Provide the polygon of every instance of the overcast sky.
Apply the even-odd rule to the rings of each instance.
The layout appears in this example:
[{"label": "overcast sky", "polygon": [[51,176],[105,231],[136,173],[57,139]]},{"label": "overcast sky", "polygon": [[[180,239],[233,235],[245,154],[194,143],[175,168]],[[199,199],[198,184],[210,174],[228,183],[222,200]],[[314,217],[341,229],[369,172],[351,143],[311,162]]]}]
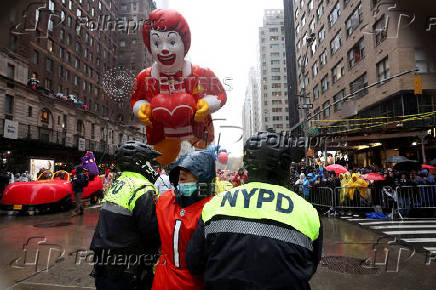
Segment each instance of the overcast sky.
[{"label": "overcast sky", "polygon": [[283,0],[156,0],[158,8],[170,8],[178,10],[187,20],[191,30],[192,42],[188,57],[194,64],[210,68],[220,79],[227,78],[232,78],[233,90],[227,92],[227,103],[221,110],[214,114],[212,118],[227,118],[226,122],[220,121],[214,122],[217,142],[218,134],[221,133],[220,144],[230,152],[230,157],[243,156],[243,142],[234,143],[242,134],[242,130],[237,129],[219,128],[226,125],[242,126],[242,109],[245,96],[245,92],[248,82],[248,73],[251,66],[257,66],[258,59],[258,28],[263,24],[263,9],[283,9]]}]

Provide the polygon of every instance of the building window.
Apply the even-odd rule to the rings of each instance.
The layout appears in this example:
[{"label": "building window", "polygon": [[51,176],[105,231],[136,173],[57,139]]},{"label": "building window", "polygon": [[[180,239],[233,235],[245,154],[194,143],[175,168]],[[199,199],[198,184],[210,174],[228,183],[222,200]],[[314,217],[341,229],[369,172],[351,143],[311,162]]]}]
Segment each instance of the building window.
[{"label": "building window", "polygon": [[276,81],[280,81],[281,77],[279,76],[273,76],[272,75],[271,80]]},{"label": "building window", "polygon": [[64,48],[60,47],[59,48],[59,58],[62,59],[64,58]]},{"label": "building window", "polygon": [[326,101],[325,103],[324,101],[323,108],[323,118],[329,118],[330,116],[330,101]]},{"label": "building window", "polygon": [[430,53],[428,54],[422,49],[415,49],[415,56],[416,66],[419,70],[419,73],[432,73],[436,72],[436,59],[433,55],[433,58]]},{"label": "building window", "polygon": [[11,34],[9,36],[9,49],[13,52],[15,52],[16,48],[16,44],[17,38],[15,35]]},{"label": "building window", "polygon": [[65,56],[66,60],[67,63],[71,63],[71,55],[68,51]]},{"label": "building window", "polygon": [[300,28],[301,28],[299,23],[296,27],[296,34],[298,35],[300,32]]},{"label": "building window", "polygon": [[123,39],[121,42],[120,40],[120,45],[119,46],[123,48],[126,46],[126,43]]},{"label": "building window", "polygon": [[314,33],[315,31],[315,19],[311,19],[313,20],[311,21],[309,27],[310,33]]},{"label": "building window", "polygon": [[270,44],[270,47],[271,49],[280,48],[280,45],[278,44]]},{"label": "building window", "polygon": [[67,25],[68,27],[72,27],[72,17],[69,15],[67,18]]},{"label": "building window", "polygon": [[331,51],[331,55],[333,55],[340,49],[342,41],[341,36],[341,31],[338,31],[338,32],[335,36],[331,41],[330,43]]},{"label": "building window", "polygon": [[342,90],[340,92],[336,94],[333,98],[334,104],[334,110],[335,112],[339,110],[341,110],[344,100],[343,101],[345,92],[346,91]]},{"label": "building window", "polygon": [[308,4],[308,9],[311,10],[314,8],[313,0],[310,0]]},{"label": "building window", "polygon": [[326,65],[327,61],[327,53],[325,49],[321,54],[320,57],[320,66],[321,68]]},{"label": "building window", "polygon": [[312,66],[312,75],[314,79],[318,74],[318,64],[316,61]]},{"label": "building window", "polygon": [[280,64],[280,60],[271,60],[271,65],[279,65]]},{"label": "building window", "polygon": [[14,97],[10,95],[6,94],[5,97],[5,113],[8,114],[12,115],[13,114],[14,104]]},{"label": "building window", "polygon": [[[274,67],[276,68],[271,68],[271,72],[280,72],[280,68]],[[265,73],[266,75],[266,72]]]},{"label": "building window", "polygon": [[354,45],[348,52],[348,64],[350,68],[351,68],[362,60],[365,56],[365,47],[364,38],[362,37],[359,41],[359,42]]},{"label": "building window", "polygon": [[77,75],[75,75],[74,78],[74,85],[77,86],[79,81]]},{"label": "building window", "polygon": [[28,117],[32,117],[33,112],[31,111],[33,111],[33,107],[32,106],[28,106]]},{"label": "building window", "polygon": [[307,15],[303,14],[301,24],[302,27],[304,27],[306,23],[306,16]]},{"label": "building window", "polygon": [[323,7],[323,3],[322,1],[318,7],[317,12],[317,19],[320,20],[322,16],[324,11]]},{"label": "building window", "polygon": [[377,80],[380,81],[387,79],[389,76],[390,78],[390,72],[389,68],[388,57],[387,57],[382,60],[383,61],[378,62],[376,66],[377,70]]},{"label": "building window", "polygon": [[47,42],[47,49],[49,52],[53,52],[53,41],[50,39],[48,39]]},{"label": "building window", "polygon": [[66,40],[67,45],[70,45],[71,43],[71,34],[68,34]]},{"label": "building window", "polygon": [[377,46],[383,42],[387,37],[387,21],[385,17],[385,15],[383,15],[375,24],[373,28],[374,32],[375,42],[375,46]]},{"label": "building window", "polygon": [[62,79],[63,78],[64,70],[62,65],[59,65],[58,71],[59,79]]},{"label": "building window", "polygon": [[352,93],[352,94],[358,91],[360,91],[358,93],[353,96],[354,97],[361,97],[367,94],[368,94],[368,88],[365,88],[368,86],[367,75],[366,73],[365,73],[352,82],[350,84],[350,93]]},{"label": "building window", "polygon": [[77,119],[76,126],[76,130],[80,135],[84,130],[83,131],[84,124],[83,126],[83,121],[79,119],[78,121]]},{"label": "building window", "polygon": [[362,10],[361,3],[359,3],[359,4],[348,18],[346,22],[347,37],[351,35],[353,32],[359,25],[363,20],[362,17]]},{"label": "building window", "polygon": [[317,100],[319,97],[319,86],[317,83],[313,89],[313,100]]},{"label": "building window", "polygon": [[33,64],[38,64],[39,62],[39,55],[38,51],[34,50],[32,60]]},{"label": "building window", "polygon": [[47,58],[46,65],[46,69],[49,73],[50,72],[53,70],[53,61],[51,59]]},{"label": "building window", "polygon": [[272,83],[272,88],[281,88],[281,83]]},{"label": "building window", "polygon": [[325,29],[323,25],[322,27],[319,31],[318,33],[318,37],[320,44],[325,38]]},{"label": "building window", "polygon": [[49,112],[45,109],[43,109],[41,113],[41,122],[45,123],[49,123]]},{"label": "building window", "polygon": [[338,1],[329,15],[329,27],[331,28],[336,22],[340,16],[341,14],[340,6],[340,2]]},{"label": "building window", "polygon": [[315,38],[311,45],[311,49],[312,57],[315,53],[317,48],[317,42],[316,38]]},{"label": "building window", "polygon": [[328,75],[329,74],[325,75],[326,76],[322,78],[321,83],[321,89],[322,93],[324,93],[328,90],[329,86]]},{"label": "building window", "polygon": [[269,32],[278,32],[278,28],[276,27],[271,27],[273,28],[269,28]]},{"label": "building window", "polygon": [[332,68],[332,82],[333,84],[337,82],[340,78],[341,79],[344,74],[344,65],[342,60]]},{"label": "building window", "polygon": [[63,42],[65,38],[65,31],[66,30],[62,29],[60,31],[60,41]]},{"label": "building window", "polygon": [[15,77],[15,66],[10,64],[8,64],[7,69],[7,77],[11,79],[14,79]]}]

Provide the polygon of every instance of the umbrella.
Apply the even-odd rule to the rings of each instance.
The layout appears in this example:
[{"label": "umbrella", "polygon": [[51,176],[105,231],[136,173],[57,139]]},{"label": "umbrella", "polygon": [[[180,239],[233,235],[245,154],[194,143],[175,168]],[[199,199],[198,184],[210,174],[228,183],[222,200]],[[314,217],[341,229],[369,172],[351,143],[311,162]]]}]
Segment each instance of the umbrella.
[{"label": "umbrella", "polygon": [[431,161],[430,162],[431,165],[435,165],[436,167],[436,158]]},{"label": "umbrella", "polygon": [[392,155],[394,156],[390,156],[386,159],[385,163],[398,163],[408,161],[410,160],[406,157],[402,156]]},{"label": "umbrella", "polygon": [[396,164],[393,168],[399,171],[409,171],[413,170],[417,171],[420,170],[421,166],[421,164],[417,161],[413,160],[409,160],[407,161],[401,162]]},{"label": "umbrella", "polygon": [[434,170],[436,169],[436,167],[435,167],[431,165],[426,164],[422,164],[421,169],[425,169]]},{"label": "umbrella", "polygon": [[376,181],[385,180],[385,177],[377,173],[368,173],[363,175],[362,174],[362,178],[366,180],[372,180]]},{"label": "umbrella", "polygon": [[347,172],[347,169],[344,167],[338,164],[333,164],[328,166],[325,168],[329,171],[334,171],[336,174],[345,173]]}]

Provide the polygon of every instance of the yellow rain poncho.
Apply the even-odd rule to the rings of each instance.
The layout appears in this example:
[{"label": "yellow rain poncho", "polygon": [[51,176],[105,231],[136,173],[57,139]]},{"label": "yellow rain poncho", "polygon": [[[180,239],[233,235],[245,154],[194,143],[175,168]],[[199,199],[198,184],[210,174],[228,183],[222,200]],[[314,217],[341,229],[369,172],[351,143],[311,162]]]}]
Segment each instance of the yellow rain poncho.
[{"label": "yellow rain poncho", "polygon": [[366,200],[368,200],[368,196],[367,191],[368,184],[362,179],[361,179],[357,173],[353,173],[350,181],[346,186],[346,190],[348,197],[349,195],[350,200],[353,200],[354,193],[357,188],[358,191],[360,196]]},{"label": "yellow rain poncho", "polygon": [[227,191],[233,188],[233,184],[226,180],[221,180],[217,177],[216,179],[215,177],[215,194],[221,193],[222,192]]},{"label": "yellow rain poncho", "polygon": [[[351,176],[347,171],[346,173],[342,173],[339,175],[340,179],[341,186],[340,195],[340,202],[342,205],[345,201],[346,192],[346,188],[345,188],[347,184],[351,181]],[[353,198],[352,196],[351,199]]]}]

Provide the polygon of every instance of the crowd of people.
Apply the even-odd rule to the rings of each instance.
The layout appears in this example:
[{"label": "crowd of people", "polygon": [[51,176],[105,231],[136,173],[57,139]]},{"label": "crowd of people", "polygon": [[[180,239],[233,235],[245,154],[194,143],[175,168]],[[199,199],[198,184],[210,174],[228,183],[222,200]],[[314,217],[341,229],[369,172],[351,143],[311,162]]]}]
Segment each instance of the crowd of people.
[{"label": "crowd of people", "polygon": [[[405,171],[400,171],[391,167],[378,169],[371,167],[350,169],[346,172],[338,174],[333,171],[328,171],[322,166],[299,166],[295,164],[290,167],[290,173],[289,188],[295,192],[309,199],[313,199],[315,194],[322,194],[320,189],[327,190],[332,193],[332,204],[337,205],[344,205],[344,204],[357,206],[362,204],[367,205],[377,205],[384,206],[383,202],[384,196],[384,189],[388,188],[394,191],[399,188],[415,188],[415,193],[417,186],[430,185],[436,185],[436,172],[425,168],[421,170],[412,169]],[[425,192],[424,198],[429,201],[436,200],[436,190],[430,187]],[[378,178],[374,179],[364,177],[369,173],[374,173]],[[418,189],[418,193],[411,197],[418,201],[420,197]]]}]

